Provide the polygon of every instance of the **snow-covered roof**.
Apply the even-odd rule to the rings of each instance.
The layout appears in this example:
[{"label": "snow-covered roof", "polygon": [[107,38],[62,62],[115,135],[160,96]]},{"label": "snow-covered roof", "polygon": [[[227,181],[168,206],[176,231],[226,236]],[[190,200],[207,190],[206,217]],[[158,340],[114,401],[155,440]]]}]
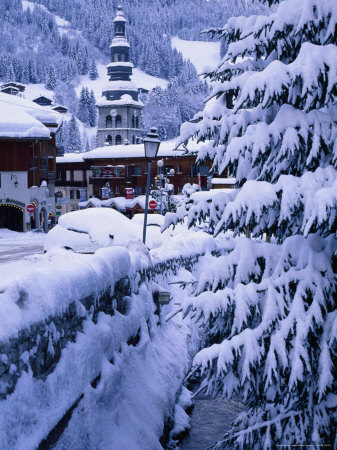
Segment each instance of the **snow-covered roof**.
[{"label": "snow-covered roof", "polygon": [[50,138],[50,131],[46,125],[52,125],[55,129],[62,123],[62,116],[57,112],[41,107],[35,103],[24,98],[14,96],[0,92],[0,138]]},{"label": "snow-covered roof", "polygon": [[[117,145],[100,147],[93,150],[89,152],[83,153],[83,160],[97,159],[122,158],[140,158],[144,157],[144,144],[132,144],[128,145]],[[158,157],[173,157],[185,155],[183,150],[175,150],[177,143],[174,139],[170,141],[165,141],[161,143],[158,153]],[[191,143],[191,150],[198,148],[198,144],[194,143]]]},{"label": "snow-covered roof", "polygon": [[114,23],[117,22],[127,22],[126,18],[124,16],[122,11],[120,11],[122,10],[118,11],[116,16],[113,21]]},{"label": "snow-covered roof", "polygon": [[110,47],[110,48],[115,47],[130,47],[130,45],[127,41],[126,38],[119,37],[115,37],[112,41]]},{"label": "snow-covered roof", "polygon": [[83,162],[83,153],[66,153],[62,156],[60,156],[56,158],[56,160],[57,164],[62,163]]},{"label": "snow-covered roof", "polygon": [[103,96],[98,99],[96,103],[96,106],[108,106],[129,105],[142,107],[144,106],[143,102],[139,100],[137,101],[132,98],[129,94],[123,94],[120,99],[116,100],[109,100],[105,97]]},{"label": "snow-covered roof", "polygon": [[117,91],[123,90],[134,91],[138,91],[136,84],[131,81],[121,80],[114,80],[112,81],[111,81],[103,87],[103,91],[110,91],[119,90]]}]

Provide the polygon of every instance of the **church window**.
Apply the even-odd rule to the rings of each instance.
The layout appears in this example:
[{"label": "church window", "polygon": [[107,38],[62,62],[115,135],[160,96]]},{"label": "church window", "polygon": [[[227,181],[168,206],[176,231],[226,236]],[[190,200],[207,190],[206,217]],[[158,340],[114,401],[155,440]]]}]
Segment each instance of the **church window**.
[{"label": "church window", "polygon": [[112,119],[111,115],[107,115],[109,116],[106,116],[106,128],[112,128]]},{"label": "church window", "polygon": [[117,115],[115,120],[116,128],[120,128],[122,123],[122,120],[120,115]]},{"label": "church window", "polygon": [[132,128],[135,128],[135,116],[132,116]]},{"label": "church window", "polygon": [[106,139],[106,143],[109,145],[112,145],[112,136],[110,135],[108,135]]},{"label": "church window", "polygon": [[119,62],[122,61],[122,55],[120,54],[118,54],[118,60]]},{"label": "church window", "polygon": [[115,142],[116,140],[116,145],[121,145],[122,141],[122,139],[121,135],[116,135]]},{"label": "church window", "polygon": [[136,117],[135,124],[136,124],[135,128],[139,128],[139,120],[137,115]]}]

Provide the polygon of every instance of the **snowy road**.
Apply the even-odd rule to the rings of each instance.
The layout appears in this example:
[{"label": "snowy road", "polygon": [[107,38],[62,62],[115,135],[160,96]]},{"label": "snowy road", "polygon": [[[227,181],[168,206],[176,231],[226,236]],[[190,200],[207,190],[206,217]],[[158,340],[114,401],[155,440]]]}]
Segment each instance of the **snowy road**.
[{"label": "snowy road", "polygon": [[42,234],[32,233],[19,233],[10,231],[6,229],[0,229],[0,264],[2,264],[23,259],[26,256],[41,253],[43,253],[44,242],[46,235]]}]

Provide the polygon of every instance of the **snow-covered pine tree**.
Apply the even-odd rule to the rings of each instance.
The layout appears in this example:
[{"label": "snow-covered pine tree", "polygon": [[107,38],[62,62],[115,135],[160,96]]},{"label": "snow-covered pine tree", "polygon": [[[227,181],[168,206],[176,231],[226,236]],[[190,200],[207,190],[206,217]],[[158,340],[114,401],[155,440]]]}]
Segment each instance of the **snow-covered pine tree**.
[{"label": "snow-covered pine tree", "polygon": [[56,78],[56,74],[54,66],[50,66],[48,70],[46,79],[45,84],[46,89],[50,90],[54,90],[57,84]]},{"label": "snow-covered pine tree", "polygon": [[90,66],[89,75],[89,76],[91,80],[93,80],[97,79],[99,75],[98,74],[97,67],[94,59],[93,58]]},{"label": "snow-covered pine tree", "polygon": [[81,137],[78,126],[76,120],[74,116],[72,116],[70,121],[69,122],[68,133],[67,152],[71,152],[82,151],[82,144]]},{"label": "snow-covered pine tree", "polygon": [[[196,296],[188,299],[184,306],[204,328],[205,346],[194,356],[194,370],[202,375],[202,387],[210,394],[222,393],[229,396],[236,392],[243,395],[245,408],[218,447],[271,449],[279,445],[329,445],[336,446],[337,406],[337,294],[336,290],[337,252],[336,230],[337,226],[337,6],[336,0],[268,0],[269,5],[274,7],[269,16],[260,15],[230,19],[222,30],[212,30],[230,43],[227,52],[220,66],[208,76],[216,83],[203,111],[181,129],[182,142],[194,137],[205,142],[199,153],[199,162],[207,158],[213,161],[213,169],[221,174],[227,169],[237,180],[237,189],[229,194],[219,192],[210,203],[198,203],[188,211],[189,223],[208,217],[216,234],[233,228],[235,236],[232,250],[208,263],[199,280]],[[167,218],[168,223],[181,219],[185,212],[181,210]],[[265,233],[271,236],[271,243],[259,240]],[[243,237],[248,227],[253,239]]]},{"label": "snow-covered pine tree", "polygon": [[90,98],[88,98],[89,94],[88,93],[88,89],[84,87],[83,86],[80,93],[80,97],[78,105],[78,110],[77,117],[85,124],[89,124],[89,106]]},{"label": "snow-covered pine tree", "polygon": [[89,124],[91,127],[95,127],[97,124],[97,114],[96,101],[95,96],[93,91],[92,89],[90,93],[89,112]]}]

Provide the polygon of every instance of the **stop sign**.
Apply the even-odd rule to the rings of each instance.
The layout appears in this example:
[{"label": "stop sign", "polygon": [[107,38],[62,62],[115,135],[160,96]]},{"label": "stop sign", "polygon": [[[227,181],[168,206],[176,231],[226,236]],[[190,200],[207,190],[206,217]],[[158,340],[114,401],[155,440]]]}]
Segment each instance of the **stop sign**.
[{"label": "stop sign", "polygon": [[28,204],[26,208],[27,212],[32,213],[34,213],[35,209],[34,205],[32,204]]},{"label": "stop sign", "polygon": [[155,209],[157,205],[156,201],[155,200],[151,200],[149,203],[149,207],[152,209]]}]

